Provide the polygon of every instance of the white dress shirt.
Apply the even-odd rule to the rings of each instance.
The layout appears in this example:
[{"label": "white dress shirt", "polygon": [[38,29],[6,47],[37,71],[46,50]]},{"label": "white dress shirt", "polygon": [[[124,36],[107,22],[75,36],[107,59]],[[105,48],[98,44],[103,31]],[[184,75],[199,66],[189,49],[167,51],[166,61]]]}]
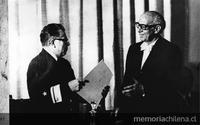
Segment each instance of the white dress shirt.
[{"label": "white dress shirt", "polygon": [[44,51],[45,49],[57,62],[58,59],[49,49],[48,47],[43,47]]},{"label": "white dress shirt", "polygon": [[143,51],[143,55],[142,59],[141,68],[142,70],[142,68],[150,53],[152,49],[152,48],[155,44],[158,39],[155,39],[157,40],[150,42],[152,43],[143,42],[140,47],[141,47],[141,51]]}]

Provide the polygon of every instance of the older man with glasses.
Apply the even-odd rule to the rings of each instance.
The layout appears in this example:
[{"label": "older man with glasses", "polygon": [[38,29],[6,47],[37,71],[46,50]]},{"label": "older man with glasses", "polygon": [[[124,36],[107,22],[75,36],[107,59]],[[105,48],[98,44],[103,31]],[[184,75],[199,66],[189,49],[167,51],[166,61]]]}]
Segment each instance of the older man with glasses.
[{"label": "older man with glasses", "polygon": [[165,21],[163,16],[159,13],[155,11],[148,11],[143,14],[139,17],[139,22],[136,22],[135,25],[138,31],[140,38],[141,42],[131,45],[128,51],[126,63],[126,69],[124,77],[124,81],[121,88],[120,108],[119,112],[126,113],[174,113],[180,112],[180,107],[178,102],[179,98],[176,87],[179,81],[180,74],[182,62],[182,56],[180,48],[176,45],[174,43],[170,42],[162,37],[161,34],[165,28]]}]

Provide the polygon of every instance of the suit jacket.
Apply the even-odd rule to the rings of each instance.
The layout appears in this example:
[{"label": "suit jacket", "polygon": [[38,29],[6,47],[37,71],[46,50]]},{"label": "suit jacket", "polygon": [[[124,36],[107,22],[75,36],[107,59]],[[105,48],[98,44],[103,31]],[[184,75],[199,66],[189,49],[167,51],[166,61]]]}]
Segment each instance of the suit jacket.
[{"label": "suit jacket", "polygon": [[133,83],[132,77],[133,78],[139,81],[144,87],[145,97],[137,96],[133,96],[131,99],[123,96],[124,100],[122,105],[127,108],[125,110],[129,112],[176,112],[177,106],[176,98],[178,98],[178,94],[176,90],[176,85],[179,81],[180,74],[182,61],[182,57],[180,48],[176,45],[168,41],[160,36],[158,40],[153,47],[149,55],[141,70],[141,65],[143,53],[140,49],[141,42],[131,45],[128,51],[126,63],[126,69],[124,77],[124,82],[122,86],[123,87]]},{"label": "suit jacket", "polygon": [[[68,87],[68,82],[75,79],[74,73],[69,62],[65,59],[61,58],[56,61],[50,54],[43,49],[42,50],[35,58],[33,58],[29,65],[27,73],[27,83],[29,95],[33,105],[33,112],[46,112],[44,113],[51,112],[59,112],[57,113],[64,112],[64,113],[77,112],[78,110],[78,95],[70,90],[69,85]],[[60,84],[60,89],[62,98],[62,102],[57,103],[53,103],[52,98],[50,92],[50,88],[53,86]]]}]

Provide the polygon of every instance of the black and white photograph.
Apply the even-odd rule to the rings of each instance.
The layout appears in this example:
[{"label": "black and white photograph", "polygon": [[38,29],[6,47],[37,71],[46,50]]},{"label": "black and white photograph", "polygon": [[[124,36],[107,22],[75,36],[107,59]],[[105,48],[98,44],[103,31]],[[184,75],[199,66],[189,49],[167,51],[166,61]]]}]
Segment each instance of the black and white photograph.
[{"label": "black and white photograph", "polygon": [[[199,124],[199,73],[200,57],[199,53],[200,43],[200,20],[200,0],[0,0],[0,101],[0,124],[4,125],[17,124],[44,123],[49,120],[54,124],[62,124],[107,125],[125,125],[157,123],[175,124],[178,123],[190,123]],[[22,119],[31,119],[26,121]]]}]

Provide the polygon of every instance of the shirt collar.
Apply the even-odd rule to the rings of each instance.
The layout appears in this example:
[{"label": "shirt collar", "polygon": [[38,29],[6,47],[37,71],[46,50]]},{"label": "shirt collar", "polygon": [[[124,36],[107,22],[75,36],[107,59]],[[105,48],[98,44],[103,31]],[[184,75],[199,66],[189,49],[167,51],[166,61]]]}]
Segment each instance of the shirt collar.
[{"label": "shirt collar", "polygon": [[144,42],[140,45],[141,51],[148,49],[150,51],[151,51],[153,46],[154,46],[158,39],[157,37],[157,39],[153,41],[149,44],[146,42]]},{"label": "shirt collar", "polygon": [[57,61],[59,59],[48,49],[50,48],[44,47],[42,48],[45,50]]}]

